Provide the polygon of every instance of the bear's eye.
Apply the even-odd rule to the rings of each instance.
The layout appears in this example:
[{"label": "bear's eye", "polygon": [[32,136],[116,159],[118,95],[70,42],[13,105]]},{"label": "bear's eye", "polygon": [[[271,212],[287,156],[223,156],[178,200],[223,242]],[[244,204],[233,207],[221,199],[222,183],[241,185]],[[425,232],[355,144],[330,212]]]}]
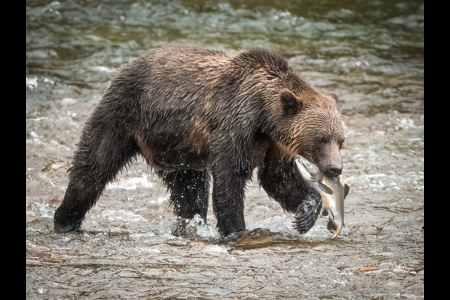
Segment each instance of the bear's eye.
[{"label": "bear's eye", "polygon": [[325,137],[321,137],[319,141],[321,142],[319,143],[327,143],[328,141],[329,140]]},{"label": "bear's eye", "polygon": [[337,143],[339,144],[339,149],[341,149],[343,145],[344,141],[345,140],[341,140]]}]

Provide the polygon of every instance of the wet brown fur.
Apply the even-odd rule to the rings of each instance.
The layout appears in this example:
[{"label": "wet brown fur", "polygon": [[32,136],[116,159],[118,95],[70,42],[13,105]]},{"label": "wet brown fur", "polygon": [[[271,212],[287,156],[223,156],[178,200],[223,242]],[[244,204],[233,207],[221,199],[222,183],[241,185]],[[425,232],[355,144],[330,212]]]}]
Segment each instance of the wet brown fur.
[{"label": "wet brown fur", "polygon": [[331,144],[340,142],[343,138],[342,123],[335,99],[316,90],[298,76],[281,55],[262,49],[228,52],[181,45],[169,45],[153,50],[122,67],[85,125],[75,156],[65,197],[55,214],[55,231],[62,232],[78,229],[86,213],[96,202],[104,188],[133,157],[140,154],[154,167],[170,190],[175,213],[182,218],[190,218],[197,213],[205,218],[208,199],[209,175],[213,180],[213,205],[219,231],[224,235],[245,229],[243,210],[244,186],[255,168],[259,168],[258,175],[261,185],[271,197],[278,201],[285,210],[295,212],[307,198],[320,205],[320,196],[307,186],[292,161],[299,153],[315,162],[327,159],[327,155],[317,141],[317,137],[326,137]]},{"label": "wet brown fur", "polygon": [[191,123],[190,138],[193,148],[197,150],[198,153],[205,153],[209,152],[210,134],[210,130],[208,125],[208,121],[204,118],[194,118]]}]

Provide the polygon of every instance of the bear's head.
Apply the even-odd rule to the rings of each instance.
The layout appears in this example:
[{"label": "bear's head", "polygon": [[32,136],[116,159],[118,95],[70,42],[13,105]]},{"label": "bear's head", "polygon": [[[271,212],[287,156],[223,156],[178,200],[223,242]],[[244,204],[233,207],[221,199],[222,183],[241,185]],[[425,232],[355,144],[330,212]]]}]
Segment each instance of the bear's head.
[{"label": "bear's head", "polygon": [[337,96],[331,92],[328,96],[313,89],[308,89],[295,95],[294,93],[287,89],[279,92],[279,103],[281,103],[281,113],[282,125],[279,132],[279,143],[289,154],[292,157],[300,155],[313,162],[318,166],[321,171],[330,177],[336,177],[341,174],[343,167],[340,151],[344,141],[344,129],[340,111],[337,104],[338,100]]}]

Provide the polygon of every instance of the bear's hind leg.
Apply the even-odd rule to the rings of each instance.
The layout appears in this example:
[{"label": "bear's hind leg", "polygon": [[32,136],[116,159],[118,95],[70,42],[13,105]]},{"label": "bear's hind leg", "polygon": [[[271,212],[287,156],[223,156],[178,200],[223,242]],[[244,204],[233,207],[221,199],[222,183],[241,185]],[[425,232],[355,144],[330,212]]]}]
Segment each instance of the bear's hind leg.
[{"label": "bear's hind leg", "polygon": [[74,156],[73,165],[70,170],[70,180],[63,200],[61,204],[56,210],[54,216],[54,228],[56,232],[61,233],[77,230],[80,226],[88,210],[95,204],[107,183],[112,180],[122,167],[127,164],[136,153],[136,148],[131,140],[125,135],[103,124],[88,122],[83,131],[78,148]]},{"label": "bear's hind leg", "polygon": [[208,207],[208,199],[209,181],[207,170],[200,171],[196,170],[177,170],[175,171],[157,171],[158,175],[162,178],[164,182],[170,191],[170,201],[174,208],[174,213],[182,220],[188,220],[193,218],[197,213],[206,222],[207,211]]}]

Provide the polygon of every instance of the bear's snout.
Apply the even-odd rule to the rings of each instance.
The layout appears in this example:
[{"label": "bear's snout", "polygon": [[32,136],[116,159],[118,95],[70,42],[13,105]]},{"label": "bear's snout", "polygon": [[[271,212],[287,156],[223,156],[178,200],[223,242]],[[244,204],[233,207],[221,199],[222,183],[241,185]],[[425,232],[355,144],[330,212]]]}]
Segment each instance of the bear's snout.
[{"label": "bear's snout", "polygon": [[325,172],[327,176],[332,177],[332,178],[337,177],[342,173],[342,168],[343,170],[342,163],[341,165],[333,164],[328,164],[326,167],[326,172]]},{"label": "bear's snout", "polygon": [[337,177],[342,174],[343,166],[342,159],[340,153],[339,145],[335,142],[330,142],[325,144],[321,145],[320,149],[317,153],[317,155],[314,160],[319,168],[323,173],[329,177],[333,178]]}]

